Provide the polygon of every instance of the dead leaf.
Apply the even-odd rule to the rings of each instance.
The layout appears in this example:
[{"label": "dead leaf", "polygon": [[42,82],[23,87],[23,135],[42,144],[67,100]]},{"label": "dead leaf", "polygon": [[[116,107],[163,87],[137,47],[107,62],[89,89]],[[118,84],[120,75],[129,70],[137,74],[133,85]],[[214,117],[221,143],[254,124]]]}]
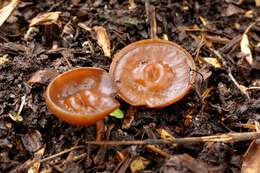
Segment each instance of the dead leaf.
[{"label": "dead leaf", "polygon": [[4,63],[8,62],[8,58],[7,60],[8,54],[3,55],[5,56],[0,57],[0,65],[3,65]]},{"label": "dead leaf", "polygon": [[203,60],[207,62],[209,64],[215,67],[216,68],[221,68],[222,66],[218,60],[217,58],[207,57],[203,58]]},{"label": "dead leaf", "polygon": [[239,84],[233,76],[231,72],[229,72],[228,75],[233,82],[240,91],[250,100],[249,93],[248,95],[247,88],[244,86]]},{"label": "dead leaf", "polygon": [[129,129],[135,117],[135,113],[137,112],[137,108],[132,106],[130,106],[127,110],[125,114],[124,120],[122,125],[122,129]]},{"label": "dead leaf", "polygon": [[208,166],[204,163],[192,157],[187,154],[184,154],[180,155],[175,155],[168,159],[165,163],[160,169],[160,172],[167,173],[174,173],[188,172],[199,173],[209,173],[209,171]]},{"label": "dead leaf", "polygon": [[[35,151],[33,160],[35,161],[41,159],[42,159],[43,156],[45,151],[46,146],[44,143],[43,147],[36,152]],[[40,162],[37,162],[33,163],[29,169],[28,168],[28,173],[38,173],[40,166]]]},{"label": "dead leaf", "polygon": [[101,26],[96,26],[94,27],[93,28],[95,32],[96,32],[97,36],[98,45],[101,47],[104,52],[105,56],[110,57],[111,57],[110,46],[110,41],[105,28]]},{"label": "dead leaf", "polygon": [[243,34],[242,37],[240,44],[241,52],[242,52],[248,56],[245,57],[247,61],[250,65],[254,62],[253,61],[252,54],[250,49],[249,46],[249,42],[247,34]]},{"label": "dead leaf", "polygon": [[42,84],[47,84],[53,79],[57,76],[58,76],[58,73],[56,72],[54,72],[50,70],[40,70],[36,72],[35,72],[28,81],[28,83],[27,81],[28,85],[32,86],[37,83]]},{"label": "dead leaf", "polygon": [[22,143],[25,149],[29,152],[35,152],[39,150],[43,146],[42,137],[41,133],[37,130],[36,130],[29,133],[28,133],[21,137]]},{"label": "dead leaf", "polygon": [[[157,133],[159,133],[161,138],[165,140],[173,139],[176,137],[173,136],[168,132],[164,129],[157,129],[157,131],[156,129]],[[177,144],[171,144],[175,147],[177,147]]]},{"label": "dead leaf", "polygon": [[237,14],[245,13],[246,12],[242,9],[232,4],[229,4],[227,9],[224,11],[224,15],[227,16],[231,16]]},{"label": "dead leaf", "polygon": [[2,25],[8,18],[12,13],[13,11],[18,5],[20,1],[18,0],[12,0],[11,3],[10,3],[5,7],[0,10],[0,28]]},{"label": "dead leaf", "polygon": [[131,172],[135,172],[140,171],[145,169],[147,165],[148,165],[152,162],[151,161],[143,157],[139,156],[135,158],[136,159],[132,161],[130,165]]},{"label": "dead leaf", "polygon": [[85,24],[83,23],[78,23],[78,26],[86,31],[90,32],[92,29]]},{"label": "dead leaf", "polygon": [[129,10],[133,10],[137,7],[134,1],[135,0],[129,0],[128,2],[130,6],[129,5]]},{"label": "dead leaf", "polygon": [[168,35],[167,34],[163,34],[162,39],[164,40],[168,40]]},{"label": "dead leaf", "polygon": [[50,12],[40,15],[37,16],[32,19],[30,23],[30,27],[37,25],[45,25],[56,24],[61,28],[62,25],[60,20],[59,17],[61,13],[62,12],[56,11],[58,12]]},{"label": "dead leaf", "polygon": [[29,27],[29,28],[24,36],[25,41],[32,41],[39,31],[39,29],[35,27]]},{"label": "dead leaf", "polygon": [[260,171],[260,159],[259,161],[260,153],[260,140],[254,140],[250,145],[245,155],[244,156],[243,162],[241,170],[241,173],[259,173]]},{"label": "dead leaf", "polygon": [[250,10],[245,13],[245,17],[249,18],[253,18],[254,16],[254,11],[252,10]]},{"label": "dead leaf", "polygon": [[255,0],[256,7],[260,7],[260,0]]}]

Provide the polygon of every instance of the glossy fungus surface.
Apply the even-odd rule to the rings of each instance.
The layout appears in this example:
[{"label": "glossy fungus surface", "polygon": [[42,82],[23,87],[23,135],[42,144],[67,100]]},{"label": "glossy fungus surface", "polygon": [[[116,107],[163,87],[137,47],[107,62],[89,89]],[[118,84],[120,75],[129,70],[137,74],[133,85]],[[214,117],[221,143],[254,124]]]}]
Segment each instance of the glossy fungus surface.
[{"label": "glossy fungus surface", "polygon": [[119,96],[131,105],[138,106],[144,105],[148,107],[164,107],[177,101],[187,94],[187,93],[195,79],[195,74],[191,69],[195,70],[195,65],[193,60],[189,53],[180,46],[172,42],[163,40],[142,40],[128,45],[116,54],[110,67],[110,74],[113,76],[117,86]]},{"label": "glossy fungus surface", "polygon": [[116,88],[113,80],[107,72],[101,69],[95,68],[87,68],[78,68],[64,73],[56,77],[48,86],[46,92],[46,102],[48,107],[54,115],[61,119],[70,124],[77,125],[87,125],[95,123],[97,121],[102,119],[110,113],[117,109],[120,105],[117,100],[114,99],[114,95],[116,94]]}]

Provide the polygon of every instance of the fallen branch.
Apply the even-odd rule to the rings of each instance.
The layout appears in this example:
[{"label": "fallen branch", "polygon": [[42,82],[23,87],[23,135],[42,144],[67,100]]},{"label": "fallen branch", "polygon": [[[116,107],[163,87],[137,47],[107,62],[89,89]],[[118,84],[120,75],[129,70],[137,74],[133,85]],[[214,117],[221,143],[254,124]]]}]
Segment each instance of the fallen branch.
[{"label": "fallen branch", "polygon": [[[234,142],[251,140],[256,139],[260,139],[260,133],[258,132],[245,132],[243,133],[232,133],[216,135],[200,137],[192,137],[178,138],[174,138],[169,140],[157,139],[150,139],[139,141],[88,141],[84,142],[87,144],[96,145],[145,145],[149,144],[153,145],[168,144],[174,144],[172,143],[181,144],[190,144],[194,143],[211,142],[219,142],[230,143]],[[28,167],[37,162],[40,163],[45,162],[62,155],[78,149],[86,148],[89,146],[87,145],[81,145],[79,146],[75,146],[65,150],[61,152],[48,157],[40,160],[35,160],[28,163],[27,162],[23,165],[23,169],[24,168]]]},{"label": "fallen branch", "polygon": [[150,144],[154,145],[165,144],[171,144],[175,143],[180,144],[186,144],[208,142],[219,142],[230,143],[234,142],[251,140],[260,138],[260,133],[256,132],[246,132],[244,133],[232,133],[216,135],[211,136],[197,137],[173,138],[175,139],[168,140],[158,139],[150,139],[139,141],[88,141],[84,142],[87,144],[100,145],[143,145]]}]

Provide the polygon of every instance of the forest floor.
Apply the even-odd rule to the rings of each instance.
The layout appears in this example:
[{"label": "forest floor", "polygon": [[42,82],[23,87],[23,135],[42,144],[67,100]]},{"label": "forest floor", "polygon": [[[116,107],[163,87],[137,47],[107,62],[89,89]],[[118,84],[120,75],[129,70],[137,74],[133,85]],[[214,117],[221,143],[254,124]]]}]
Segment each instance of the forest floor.
[{"label": "forest floor", "polygon": [[[88,145],[87,141],[96,141],[96,125],[86,127],[69,125],[55,117],[47,108],[44,95],[48,82],[36,82],[29,86],[28,81],[35,72],[46,69],[61,73],[76,67],[98,67],[108,71],[114,54],[132,42],[151,38],[150,33],[151,26],[146,12],[145,1],[139,0],[132,1],[114,0],[69,0],[43,1],[23,0],[18,4],[11,15],[0,28],[0,172],[36,172],[63,172],[67,173],[90,172],[174,172],[178,173],[191,172],[238,173],[247,166],[245,154],[252,140],[243,141],[238,138],[237,142],[223,141],[216,142],[202,141],[160,145],[152,143],[144,145]],[[105,129],[102,136],[109,141],[142,141],[148,139],[160,140],[159,139],[199,137],[222,134],[255,132],[260,115],[260,16],[259,1],[248,0],[212,0],[202,1],[198,0],[166,1],[151,0],[149,4],[155,7],[157,27],[157,37],[161,39],[167,39],[180,45],[190,53],[196,64],[197,81],[188,94],[178,102],[166,107],[158,109],[150,109],[142,107],[133,107],[117,97],[121,104],[120,108],[124,113],[124,118],[120,119],[110,116],[104,119]],[[94,26],[101,26],[105,28],[111,47],[111,57],[105,56],[104,52],[98,43]],[[46,16],[44,20],[35,23],[34,17],[47,14],[53,12],[54,17]],[[10,2],[0,1],[0,9]],[[14,119],[17,114],[19,118]]]}]

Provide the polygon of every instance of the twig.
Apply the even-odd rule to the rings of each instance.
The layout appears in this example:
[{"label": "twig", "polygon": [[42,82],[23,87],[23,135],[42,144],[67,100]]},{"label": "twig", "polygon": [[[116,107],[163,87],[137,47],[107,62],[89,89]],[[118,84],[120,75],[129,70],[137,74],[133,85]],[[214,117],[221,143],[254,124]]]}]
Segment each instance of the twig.
[{"label": "twig", "polygon": [[39,161],[35,161],[40,163],[53,159],[54,158],[70,152],[74,150],[80,149],[83,148],[87,148],[87,146],[85,145],[81,145],[79,146],[75,146],[69,149],[67,149],[61,152],[48,157],[40,160]]},{"label": "twig", "polygon": [[153,145],[166,144],[178,143],[177,144],[191,143],[212,142],[220,142],[229,143],[241,141],[251,140],[260,138],[260,133],[254,132],[245,132],[243,133],[232,133],[216,135],[211,136],[197,137],[196,137],[176,138],[168,140],[156,139],[150,139],[139,141],[87,141],[86,144],[101,145],[142,145],[151,144]]},{"label": "twig", "polygon": [[238,35],[236,36],[226,44],[226,45],[219,49],[219,52],[226,53],[231,49],[234,47],[238,46],[241,40],[241,35]]},{"label": "twig", "polygon": [[220,52],[212,48],[209,48],[210,51],[214,53],[221,62],[222,62],[223,66],[226,66],[227,64],[226,60],[221,56]]},{"label": "twig", "polygon": [[194,29],[196,28],[187,28],[189,29],[184,29],[185,32],[200,32],[205,33],[206,32],[217,35],[223,36],[227,38],[232,39],[232,36],[231,36],[227,34],[216,31],[210,30],[211,29],[199,28]]},{"label": "twig", "polygon": [[195,61],[199,61],[197,62],[201,63],[201,60],[199,56],[200,50],[203,44],[205,39],[205,36],[204,33],[201,37],[201,39],[198,47],[196,53]]},{"label": "twig", "polygon": [[147,18],[147,22],[149,22],[150,28],[150,35],[151,39],[157,39],[156,32],[157,34],[157,27],[156,18],[155,7],[151,5],[150,4],[150,0],[145,0],[145,9]]},{"label": "twig", "polygon": [[239,84],[233,76],[230,70],[229,69],[228,75],[232,81],[241,92],[246,96],[248,96],[246,97],[250,100],[249,94],[247,92],[247,90],[246,90],[241,87],[240,86]]},{"label": "twig", "polygon": [[[139,141],[87,141],[86,144],[99,145],[145,145],[149,144],[153,145],[166,144],[174,144],[172,143],[182,144],[186,143],[187,144],[207,142],[219,142],[230,143],[234,142],[251,140],[256,139],[260,139],[260,133],[256,132],[246,132],[242,133],[232,133],[216,135],[200,137],[194,137],[178,138],[174,138],[169,140],[155,139],[150,139]],[[40,160],[35,160],[25,165],[28,167],[33,164],[37,162],[40,163],[50,160],[54,158],[78,149],[86,148],[89,146],[87,145],[81,145],[79,146],[75,146],[69,149],[67,149],[61,152],[48,157]]]},{"label": "twig", "polygon": [[171,158],[169,157],[173,156],[163,151],[159,148],[158,148],[153,145],[147,144],[145,147],[149,150],[157,153],[162,156],[166,158]]},{"label": "twig", "polygon": [[72,57],[71,51],[70,53],[68,50],[65,50],[61,51],[61,53],[63,58],[66,62],[69,68],[73,67],[72,66],[68,59],[68,58],[71,54]]},{"label": "twig", "polygon": [[260,87],[254,86],[252,87],[248,87],[247,90],[260,90]]},{"label": "twig", "polygon": [[155,7],[153,6],[151,6],[150,11],[150,15],[151,15],[150,19],[149,23],[150,21],[150,30],[151,34],[150,35],[151,39],[157,39],[157,34],[156,36],[157,32],[157,27],[156,18]]}]

